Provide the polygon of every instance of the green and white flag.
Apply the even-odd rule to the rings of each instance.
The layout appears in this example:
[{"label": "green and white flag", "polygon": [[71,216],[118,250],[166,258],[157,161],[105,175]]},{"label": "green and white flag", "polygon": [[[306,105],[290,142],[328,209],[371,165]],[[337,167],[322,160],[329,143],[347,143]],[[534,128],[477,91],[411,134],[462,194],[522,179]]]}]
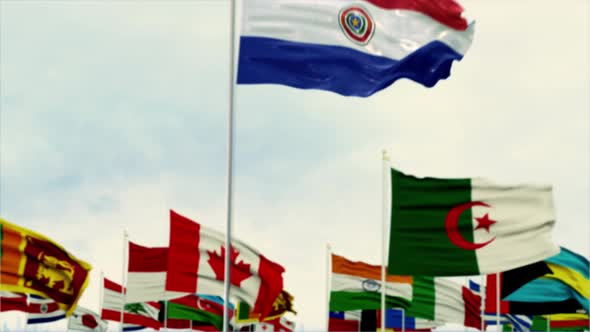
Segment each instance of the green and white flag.
[{"label": "green and white flag", "polygon": [[487,274],[509,270],[545,259],[559,253],[559,248],[552,239],[551,234],[555,221],[551,187],[530,185],[499,185],[481,178],[460,179],[419,178],[391,169],[391,219],[388,273],[399,275],[455,276]]},{"label": "green and white flag", "polygon": [[477,329],[481,329],[481,300],[480,296],[474,293],[469,289],[459,284],[444,278],[440,278],[421,276],[414,276],[413,291],[413,299],[411,305],[406,312],[407,316],[414,317],[418,317],[435,321],[441,323],[452,323],[459,324]]}]

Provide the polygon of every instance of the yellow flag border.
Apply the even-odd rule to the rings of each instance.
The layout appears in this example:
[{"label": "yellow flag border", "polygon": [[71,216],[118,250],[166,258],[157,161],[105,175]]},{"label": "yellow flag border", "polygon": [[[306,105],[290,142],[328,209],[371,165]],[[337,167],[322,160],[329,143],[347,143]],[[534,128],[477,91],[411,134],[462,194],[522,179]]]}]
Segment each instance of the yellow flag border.
[{"label": "yellow flag border", "polygon": [[[61,250],[71,259],[75,261],[88,271],[88,273],[78,293],[78,295],[69,307],[65,304],[56,302],[60,308],[66,311],[66,317],[69,317],[75,309],[80,298],[88,285],[90,277],[90,271],[92,270],[92,266],[88,263],[76,257],[55,241],[43,235],[28,229],[14,224],[0,217],[0,224],[8,226],[24,234],[29,234],[40,239],[47,241]],[[28,290],[26,294],[32,294],[47,297],[46,294],[37,290],[26,287],[27,286],[4,285],[0,283],[0,289],[15,292],[22,292],[24,288]]]}]

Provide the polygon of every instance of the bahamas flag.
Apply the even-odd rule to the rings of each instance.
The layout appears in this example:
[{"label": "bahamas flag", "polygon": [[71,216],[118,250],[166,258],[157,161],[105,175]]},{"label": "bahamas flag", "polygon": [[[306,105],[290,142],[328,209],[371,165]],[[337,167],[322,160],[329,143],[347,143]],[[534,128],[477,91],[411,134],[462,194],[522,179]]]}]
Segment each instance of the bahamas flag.
[{"label": "bahamas flag", "polygon": [[18,226],[0,218],[0,290],[37,295],[54,300],[58,304],[59,308],[65,310],[67,316],[72,313],[88,282],[88,276],[91,266],[87,263],[75,257],[58,244],[42,235]]},{"label": "bahamas flag", "polygon": [[504,300],[511,301],[534,302],[556,302],[565,301],[569,299],[575,299],[588,313],[590,310],[590,282],[589,274],[590,264],[586,258],[562,247],[559,254],[549,258],[544,261],[550,270],[550,272],[526,284],[504,298]]},{"label": "bahamas flag", "polygon": [[244,0],[237,77],[237,84],[279,84],[304,89],[318,89],[330,91],[343,95],[366,97],[387,87],[400,78],[407,78],[430,88],[449,76],[452,62],[461,60],[471,44],[474,31],[474,24],[469,25],[462,16],[463,8],[454,0],[421,1],[409,0],[348,0],[328,1],[306,0]]}]

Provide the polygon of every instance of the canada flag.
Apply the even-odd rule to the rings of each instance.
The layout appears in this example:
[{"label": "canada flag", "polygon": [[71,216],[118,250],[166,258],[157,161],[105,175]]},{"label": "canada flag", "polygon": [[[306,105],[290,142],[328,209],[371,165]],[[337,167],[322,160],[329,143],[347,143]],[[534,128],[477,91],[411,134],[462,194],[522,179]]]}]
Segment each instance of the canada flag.
[{"label": "canada flag", "polygon": [[168,254],[168,266],[166,280],[166,290],[176,292],[218,294],[223,294],[224,289],[225,257],[229,255],[231,263],[230,275],[231,295],[247,303],[253,308],[253,312],[265,317],[271,312],[273,304],[283,289],[283,277],[284,267],[268,259],[253,248],[237,240],[233,240],[230,252],[226,254],[224,234],[207,228],[189,219],[171,211],[170,226],[170,238]]}]

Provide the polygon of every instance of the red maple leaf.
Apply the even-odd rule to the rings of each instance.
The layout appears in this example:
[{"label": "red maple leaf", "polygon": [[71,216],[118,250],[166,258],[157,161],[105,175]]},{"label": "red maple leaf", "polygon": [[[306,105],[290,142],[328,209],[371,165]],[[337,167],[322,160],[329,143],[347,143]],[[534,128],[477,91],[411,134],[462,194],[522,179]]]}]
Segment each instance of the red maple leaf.
[{"label": "red maple leaf", "polygon": [[[243,260],[237,263],[237,259],[239,252],[231,245],[230,264],[231,264],[230,275],[230,284],[240,287],[241,282],[252,276],[250,269],[250,264],[246,264]],[[207,251],[209,257],[208,262],[216,275],[216,279],[222,281],[224,280],[225,265],[225,247],[221,246],[221,256],[214,251]]]}]

